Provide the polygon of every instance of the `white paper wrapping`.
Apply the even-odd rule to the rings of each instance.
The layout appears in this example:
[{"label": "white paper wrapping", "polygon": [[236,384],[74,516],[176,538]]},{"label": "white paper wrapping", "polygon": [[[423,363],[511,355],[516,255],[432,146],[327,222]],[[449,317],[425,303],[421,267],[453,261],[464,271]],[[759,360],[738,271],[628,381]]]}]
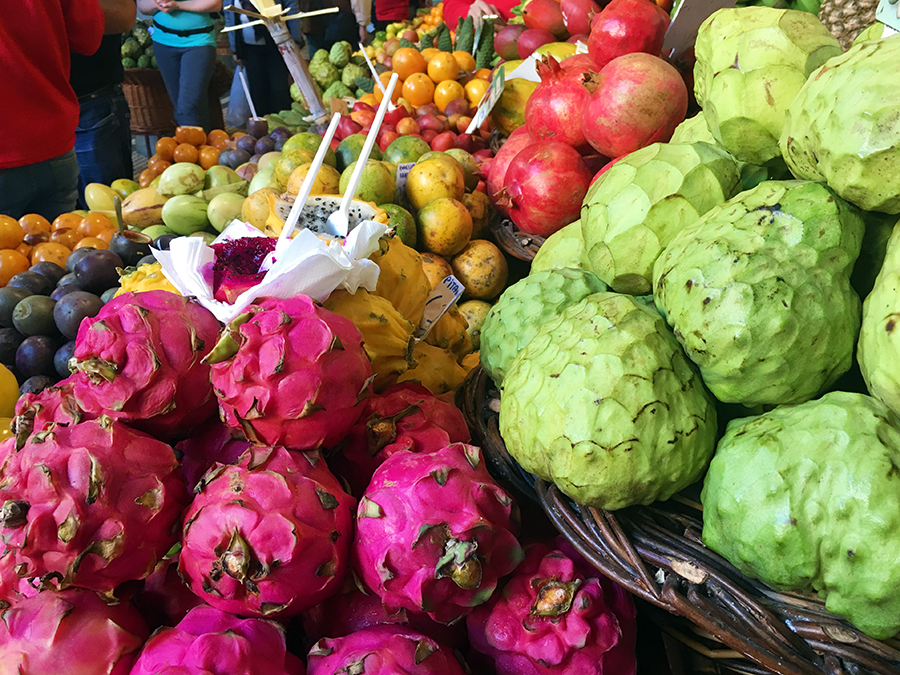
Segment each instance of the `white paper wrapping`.
[{"label": "white paper wrapping", "polygon": [[[211,266],[215,259],[214,250],[199,237],[180,237],[172,240],[169,251],[153,250],[153,255],[160,263],[164,274],[181,294],[194,297],[225,324],[240,314],[258,298],[268,297],[287,298],[299,295],[307,295],[318,301],[324,301],[336,288],[343,288],[353,294],[360,286],[374,292],[380,270],[376,264],[367,258],[379,249],[379,240],[388,229],[386,225],[372,221],[363,221],[342,241],[337,239],[327,242],[309,230],[299,230],[295,237],[278,245],[260,269],[267,272],[261,282],[238,296],[232,305],[213,298]],[[262,237],[267,236],[247,223],[235,219],[212,243],[218,243],[244,237]]]}]

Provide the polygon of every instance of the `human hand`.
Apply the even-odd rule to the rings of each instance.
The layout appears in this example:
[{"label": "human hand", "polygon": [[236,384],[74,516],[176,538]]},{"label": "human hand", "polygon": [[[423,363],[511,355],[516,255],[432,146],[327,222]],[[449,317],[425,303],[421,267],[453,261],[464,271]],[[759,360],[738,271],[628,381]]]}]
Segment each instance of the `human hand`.
[{"label": "human hand", "polygon": [[501,14],[494,5],[490,4],[484,0],[476,0],[469,6],[468,16],[473,17],[476,27],[481,24],[484,16],[491,15],[499,16]]},{"label": "human hand", "polygon": [[167,13],[173,9],[175,9],[175,0],[155,0],[156,5],[161,12]]},{"label": "human hand", "polygon": [[358,33],[360,42],[365,46],[369,41],[369,34],[365,26],[360,25],[358,28],[359,32]]}]

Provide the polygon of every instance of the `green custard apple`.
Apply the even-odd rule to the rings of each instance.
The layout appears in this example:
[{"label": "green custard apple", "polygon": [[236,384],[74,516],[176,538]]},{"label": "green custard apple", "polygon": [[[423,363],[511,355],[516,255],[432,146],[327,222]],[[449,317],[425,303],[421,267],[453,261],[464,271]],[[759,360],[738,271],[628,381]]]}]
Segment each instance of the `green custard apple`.
[{"label": "green custard apple", "polygon": [[649,300],[604,291],[590,295],[564,309],[558,317],[543,324],[513,361],[501,388],[499,429],[510,453],[524,469],[556,484],[561,491],[580,503],[610,510],[667,499],[700,478],[713,452],[717,430],[715,405],[696,371]]},{"label": "green custard apple", "polygon": [[712,208],[735,195],[740,189],[740,174],[734,158],[723,150],[709,143],[699,142],[691,144],[656,143],[631,153],[618,161],[591,186],[582,204],[581,217],[588,267],[616,292],[641,295],[650,293],[653,264],[675,235]]},{"label": "green custard apple", "polygon": [[780,144],[785,159],[793,174],[799,178],[827,182],[838,195],[865,210],[895,214],[900,213],[900,123],[900,89],[892,76],[900,59],[900,35],[882,39],[857,43],[845,53],[825,63],[804,85],[788,109]]},{"label": "green custard apple", "polygon": [[748,406],[803,402],[819,395],[850,367],[860,320],[860,300],[848,281],[860,249],[864,226],[859,210],[836,196],[825,184],[800,181],[767,181],[715,208],[674,238],[654,266],[654,299],[688,356],[698,365],[705,383],[720,401]]},{"label": "green custard apple", "polygon": [[569,268],[583,269],[585,265],[584,252],[584,239],[580,219],[562,228],[548,237],[541,245],[537,253],[531,263],[530,274],[552,269]]},{"label": "green custard apple", "polygon": [[873,638],[886,639],[900,631],[900,488],[900,419],[877,399],[858,393],[831,392],[818,399],[794,406],[783,406],[761,415],[731,422],[712,459],[702,493],[704,543],[736,566],[743,573],[781,590],[819,593],[828,610],[842,616]]},{"label": "green custard apple", "polygon": [[822,24],[814,14],[803,11],[753,6],[717,10],[705,20],[698,31],[695,47],[694,91],[714,138],[739,160],[762,166],[780,155],[779,143],[787,109],[811,73],[829,59],[842,53],[840,43]]}]

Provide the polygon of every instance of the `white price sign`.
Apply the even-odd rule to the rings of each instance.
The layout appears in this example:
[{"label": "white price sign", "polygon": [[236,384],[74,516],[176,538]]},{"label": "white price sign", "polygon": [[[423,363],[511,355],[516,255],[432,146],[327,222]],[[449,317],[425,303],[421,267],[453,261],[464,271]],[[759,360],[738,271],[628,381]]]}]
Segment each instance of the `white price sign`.
[{"label": "white price sign", "polygon": [[504,89],[505,82],[504,71],[502,64],[495,72],[490,86],[479,102],[476,114],[467,128],[465,133],[471,134],[482,125],[493,107],[499,99]]}]

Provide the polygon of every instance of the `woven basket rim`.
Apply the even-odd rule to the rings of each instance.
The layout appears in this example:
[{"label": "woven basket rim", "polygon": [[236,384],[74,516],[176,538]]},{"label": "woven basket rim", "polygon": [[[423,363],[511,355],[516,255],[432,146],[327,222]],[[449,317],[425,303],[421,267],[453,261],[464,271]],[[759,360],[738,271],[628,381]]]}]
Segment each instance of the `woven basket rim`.
[{"label": "woven basket rim", "polygon": [[[469,425],[474,442],[480,443],[489,468],[502,485],[527,498],[536,499],[559,531],[598,570],[644,600],[699,627],[714,640],[768,671],[786,675],[854,675],[858,673],[900,674],[900,638],[878,642],[847,622],[826,610],[823,601],[813,595],[779,592],[742,574],[726,560],[701,544],[702,518],[698,486],[694,485],[668,501],[610,512],[576,504],[553,486],[524,471],[509,454],[499,432],[499,393],[481,365],[472,370],[458,392],[457,401]],[[740,669],[739,660],[732,659],[731,667]],[[748,663],[747,673],[760,672]]]},{"label": "woven basket rim", "polygon": [[518,229],[510,219],[504,217],[496,210],[490,221],[490,232],[498,246],[507,254],[520,260],[531,262],[546,238],[537,235],[525,233]]}]

